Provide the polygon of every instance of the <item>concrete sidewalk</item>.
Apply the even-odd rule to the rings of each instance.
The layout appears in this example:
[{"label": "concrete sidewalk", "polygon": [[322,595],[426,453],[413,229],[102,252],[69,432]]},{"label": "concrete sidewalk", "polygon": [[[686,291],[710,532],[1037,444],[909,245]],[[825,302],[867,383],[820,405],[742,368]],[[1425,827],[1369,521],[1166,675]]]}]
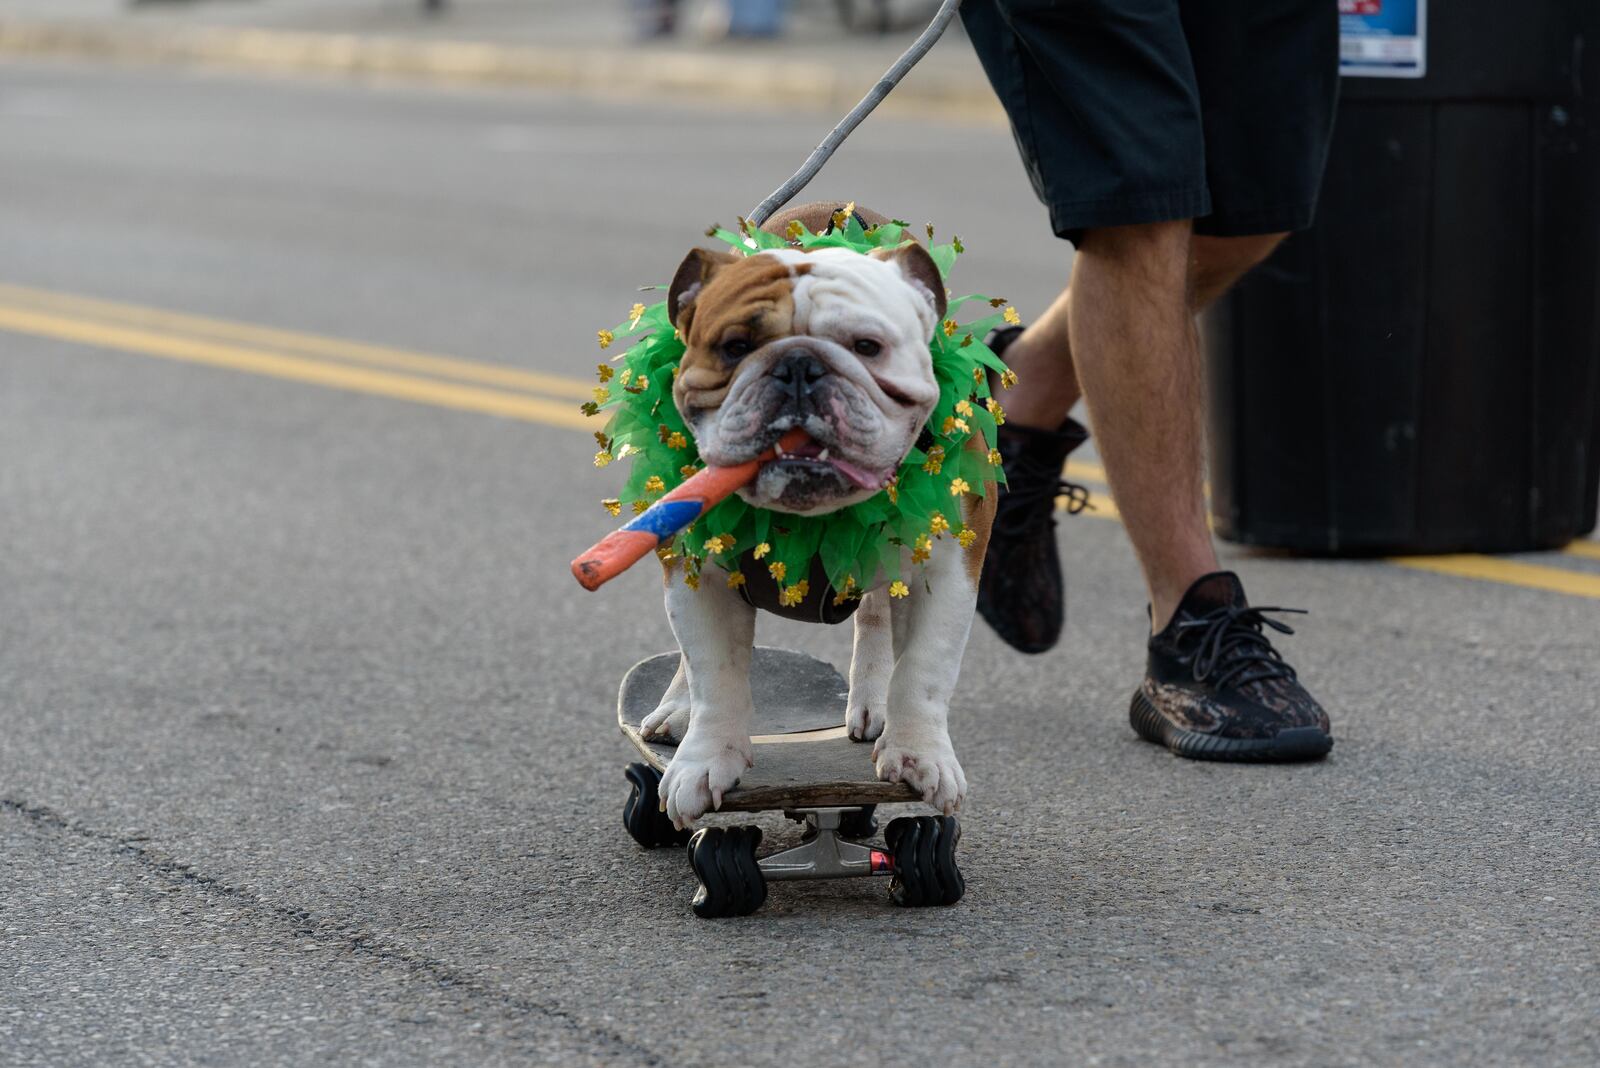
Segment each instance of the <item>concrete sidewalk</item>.
[{"label": "concrete sidewalk", "polygon": [[[820,0],[791,4],[784,37],[777,40],[726,40],[713,35],[717,8],[707,2],[687,2],[678,34],[668,39],[640,40],[630,4],[618,0],[598,6],[551,0],[451,0],[445,12],[429,15],[416,0],[256,0],[252,2],[85,0],[0,0],[0,55],[31,55],[214,66],[256,71],[395,78],[464,84],[517,85],[604,95],[692,98],[759,105],[842,110],[854,104],[917,34],[933,7],[902,0],[891,6],[903,28],[884,35],[845,26],[834,4]],[[1000,111],[964,34],[956,25],[883,106],[889,111],[982,121],[1002,121]]]}]

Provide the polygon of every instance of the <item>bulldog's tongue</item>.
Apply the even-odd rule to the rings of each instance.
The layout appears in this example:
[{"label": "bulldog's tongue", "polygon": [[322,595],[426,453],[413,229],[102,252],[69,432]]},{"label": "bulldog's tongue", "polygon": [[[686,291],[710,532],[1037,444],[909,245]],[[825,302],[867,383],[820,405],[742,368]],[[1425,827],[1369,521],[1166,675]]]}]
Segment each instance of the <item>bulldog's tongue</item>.
[{"label": "bulldog's tongue", "polygon": [[860,489],[882,489],[883,481],[881,477],[869,473],[857,466],[846,461],[830,457],[828,462]]}]

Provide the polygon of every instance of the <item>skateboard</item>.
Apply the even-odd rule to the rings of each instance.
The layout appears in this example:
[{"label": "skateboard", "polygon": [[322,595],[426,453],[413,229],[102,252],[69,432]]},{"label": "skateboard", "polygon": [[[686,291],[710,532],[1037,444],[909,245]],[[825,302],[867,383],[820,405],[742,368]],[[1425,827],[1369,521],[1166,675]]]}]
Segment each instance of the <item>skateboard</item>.
[{"label": "skateboard", "polygon": [[759,857],[759,826],[708,826],[692,831],[676,829],[659,806],[658,786],[675,746],[642,737],[638,725],[656,707],[678,669],[679,652],[647,658],[630,669],[620,686],[618,725],[643,758],[624,771],[632,789],[623,809],[623,827],[644,849],[684,845],[699,884],[691,903],[696,916],[710,918],[752,914],[765,900],[769,881],[889,876],[891,902],[901,906],[952,905],[964,895],[964,880],[954,859],[961,828],[955,816],[910,816],[893,819],[886,827],[883,848],[870,844],[877,830],[877,805],[921,800],[910,785],[877,780],[869,745],[852,741],[843,725],[849,685],[830,664],[799,652],[757,646],[751,665],[754,765],[724,797],[720,812],[778,811],[806,827],[800,845]]}]

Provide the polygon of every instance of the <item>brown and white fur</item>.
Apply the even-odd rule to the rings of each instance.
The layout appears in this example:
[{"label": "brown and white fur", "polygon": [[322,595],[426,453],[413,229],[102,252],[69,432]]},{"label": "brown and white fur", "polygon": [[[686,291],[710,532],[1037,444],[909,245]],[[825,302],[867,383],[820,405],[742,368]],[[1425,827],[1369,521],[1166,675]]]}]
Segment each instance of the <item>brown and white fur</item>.
[{"label": "brown and white fur", "polygon": [[[669,289],[668,312],[687,345],[673,397],[708,464],[732,464],[755,457],[793,426],[803,426],[824,452],[771,463],[741,495],[757,506],[812,515],[836,510],[876,494],[910,451],[938,399],[927,345],[947,312],[939,273],[922,246],[913,244],[866,258],[848,250],[776,251],[750,255],[691,250]],[[926,802],[948,814],[960,806],[968,786],[947,734],[947,712],[973,618],[978,578],[997,499],[992,483],[982,499],[964,498],[962,518],[978,539],[966,550],[943,538],[927,563],[902,562],[910,596],[892,599],[883,583],[865,592],[856,614],[846,724],[852,739],[874,742],[873,757],[879,779],[909,782]],[[696,591],[666,570],[666,608],[683,656],[676,675],[656,710],[643,721],[644,734],[677,741],[677,749],[659,789],[667,814],[680,828],[715,808],[752,762],[750,669],[756,610],[727,585],[725,573],[708,562]],[[783,212],[766,226],[779,234],[794,218],[819,231],[842,204],[816,204]],[[868,225],[886,220],[859,209],[856,216]],[[976,434],[968,447],[987,448]]]}]

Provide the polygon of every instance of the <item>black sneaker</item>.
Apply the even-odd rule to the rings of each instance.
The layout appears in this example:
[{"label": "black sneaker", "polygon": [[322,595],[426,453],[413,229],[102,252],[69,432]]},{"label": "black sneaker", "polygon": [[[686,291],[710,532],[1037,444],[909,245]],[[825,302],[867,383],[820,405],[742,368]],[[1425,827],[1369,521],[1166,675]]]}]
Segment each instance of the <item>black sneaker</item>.
[{"label": "black sneaker", "polygon": [[[1007,485],[999,500],[980,580],[976,610],[1005,642],[1023,653],[1041,653],[1057,644],[1064,622],[1064,587],[1054,530],[1057,498],[1066,496],[1068,513],[1075,514],[1088,505],[1088,490],[1060,477],[1067,456],[1088,438],[1088,430],[1069,417],[1054,432],[1006,424],[998,428],[996,446],[1001,453]],[[996,331],[987,344],[999,355],[1022,330],[1019,326]]]},{"label": "black sneaker", "polygon": [[1283,762],[1321,758],[1333,746],[1328,715],[1299,683],[1294,670],[1274,647],[1262,627],[1292,635],[1293,629],[1263,614],[1299,610],[1249,606],[1241,582],[1233,572],[1217,572],[1201,577],[1189,588],[1167,628],[1149,639],[1146,678],[1131,702],[1130,721],[1140,736],[1187,758],[1224,761]]}]

